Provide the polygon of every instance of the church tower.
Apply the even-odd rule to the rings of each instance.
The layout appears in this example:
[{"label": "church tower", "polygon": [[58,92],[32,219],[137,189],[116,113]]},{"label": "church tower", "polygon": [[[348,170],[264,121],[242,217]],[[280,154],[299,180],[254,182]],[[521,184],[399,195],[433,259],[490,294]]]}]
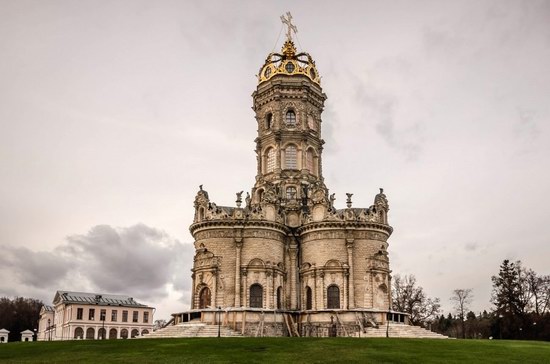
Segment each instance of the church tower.
[{"label": "church tower", "polygon": [[[373,205],[367,208],[352,208],[352,194],[347,192],[346,207],[338,210],[334,205],[335,197],[325,186],[322,171],[322,113],[326,96],[322,90],[319,72],[311,56],[296,49],[292,36],[298,29],[291,23],[292,17],[288,14],[280,18],[287,27],[286,39],[279,53],[270,53],[258,73],[258,85],[252,96],[258,135],[256,139],[257,172],[254,185],[243,199],[243,191],[237,193],[235,206],[217,206],[201,185],[194,201],[195,215],[190,231],[194,238],[196,251],[192,272],[192,315],[175,314],[176,321],[200,315],[201,320],[209,320],[218,308],[232,313],[233,326],[247,333],[247,322],[256,322],[271,313],[273,335],[290,334],[289,320],[296,323],[296,333],[310,325],[330,325],[336,315],[351,331],[360,316],[377,324],[384,322],[391,309],[391,278],[387,248],[392,229],[387,220],[389,205],[383,190],[375,196]],[[286,330],[280,320],[285,316]],[[403,315],[391,314],[403,321]]]}]

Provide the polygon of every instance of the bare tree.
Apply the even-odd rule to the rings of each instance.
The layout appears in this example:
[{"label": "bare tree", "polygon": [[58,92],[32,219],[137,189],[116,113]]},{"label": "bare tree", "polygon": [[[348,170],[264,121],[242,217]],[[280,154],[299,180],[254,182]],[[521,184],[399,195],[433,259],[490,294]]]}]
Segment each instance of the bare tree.
[{"label": "bare tree", "polygon": [[456,313],[459,319],[461,324],[462,334],[462,338],[465,339],[466,337],[465,322],[465,315],[468,310],[473,298],[473,290],[468,288],[469,289],[456,289],[453,291],[453,295],[450,299],[454,304],[455,313]]},{"label": "bare tree", "polygon": [[410,313],[410,319],[412,324],[421,324],[432,320],[436,317],[440,310],[439,298],[431,298],[427,296],[422,287],[417,286],[415,275],[406,275],[402,277],[396,274],[393,278],[392,297],[393,309],[402,312]]}]

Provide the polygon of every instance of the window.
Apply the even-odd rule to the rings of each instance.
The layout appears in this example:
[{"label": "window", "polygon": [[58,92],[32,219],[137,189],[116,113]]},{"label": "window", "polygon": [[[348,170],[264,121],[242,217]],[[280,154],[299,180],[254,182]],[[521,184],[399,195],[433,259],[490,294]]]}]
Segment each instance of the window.
[{"label": "window", "polygon": [[274,171],[275,169],[275,152],[274,148],[269,148],[266,154],[267,155],[266,162],[266,173],[269,173]]},{"label": "window", "polygon": [[285,150],[285,168],[288,169],[297,169],[297,150],[295,146],[293,145],[289,145]]},{"label": "window", "polygon": [[272,114],[270,113],[268,113],[266,117],[266,122],[265,126],[267,130],[271,129],[272,123]]},{"label": "window", "polygon": [[306,310],[311,310],[312,308],[312,290],[308,285],[306,288]]},{"label": "window", "polygon": [[100,321],[105,321],[106,319],[106,311],[105,309],[101,309],[100,312]]},{"label": "window", "polygon": [[306,168],[309,172],[313,174],[314,172],[314,168],[313,170],[314,165],[313,160],[314,160],[313,153],[310,149],[306,153]]},{"label": "window", "polygon": [[340,299],[339,290],[338,286],[334,285],[332,285],[328,287],[327,292],[327,308],[330,309],[339,309],[340,307]]},{"label": "window", "polygon": [[123,309],[122,316],[122,322],[128,322],[128,311],[124,310]]},{"label": "window", "polygon": [[149,319],[149,312],[144,312],[143,317],[143,321],[144,323],[148,323]]},{"label": "window", "polygon": [[90,321],[94,321],[95,319],[95,309],[89,309],[89,319]]},{"label": "window", "polygon": [[308,115],[308,126],[310,129],[315,131],[316,129],[316,123],[312,115]]},{"label": "window", "polygon": [[133,311],[133,322],[136,323],[138,322],[138,313],[139,315],[138,311]]},{"label": "window", "polygon": [[116,322],[117,320],[117,310],[112,310],[111,315],[111,320],[112,322]]},{"label": "window", "polygon": [[250,307],[258,308],[262,308],[263,306],[263,288],[261,285],[257,284],[253,284],[250,288]]},{"label": "window", "polygon": [[77,308],[77,320],[82,320],[83,318],[83,308]]},{"label": "window", "polygon": [[277,290],[277,309],[282,309],[282,287],[278,287]]},{"label": "window", "polygon": [[286,198],[290,200],[296,199],[297,192],[296,187],[290,186],[291,187],[287,187],[286,192]]},{"label": "window", "polygon": [[296,126],[296,115],[294,111],[292,110],[288,110],[285,116],[285,121],[287,126],[293,127]]}]

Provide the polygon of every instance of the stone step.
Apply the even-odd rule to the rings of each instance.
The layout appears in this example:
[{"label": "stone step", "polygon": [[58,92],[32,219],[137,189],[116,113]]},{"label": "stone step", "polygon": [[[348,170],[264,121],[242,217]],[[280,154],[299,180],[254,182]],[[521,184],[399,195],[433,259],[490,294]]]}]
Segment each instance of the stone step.
[{"label": "stone step", "polygon": [[[197,322],[191,322],[189,323],[184,323],[176,325],[171,325],[148,334],[144,335],[143,338],[163,338],[198,337],[217,337],[218,333],[218,326]],[[227,337],[229,336],[234,337],[242,336],[241,334],[224,326],[220,326],[220,336]]]}]

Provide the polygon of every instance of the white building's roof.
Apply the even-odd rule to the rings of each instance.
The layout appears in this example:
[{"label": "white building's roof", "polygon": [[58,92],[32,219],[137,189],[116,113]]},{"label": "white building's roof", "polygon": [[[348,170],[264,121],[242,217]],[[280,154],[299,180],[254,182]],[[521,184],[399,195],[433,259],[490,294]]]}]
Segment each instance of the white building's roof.
[{"label": "white building's roof", "polygon": [[27,329],[27,330],[21,332],[21,334],[27,334],[34,335],[34,332],[30,330]]},{"label": "white building's roof", "polygon": [[0,329],[0,334],[9,334],[10,331],[6,329]]},{"label": "white building's roof", "polygon": [[137,302],[131,297],[123,295],[117,295],[97,293],[76,292],[68,291],[57,291],[53,301],[54,305],[61,303],[69,303],[92,304],[108,306],[119,306],[140,307],[147,308],[148,306]]}]

